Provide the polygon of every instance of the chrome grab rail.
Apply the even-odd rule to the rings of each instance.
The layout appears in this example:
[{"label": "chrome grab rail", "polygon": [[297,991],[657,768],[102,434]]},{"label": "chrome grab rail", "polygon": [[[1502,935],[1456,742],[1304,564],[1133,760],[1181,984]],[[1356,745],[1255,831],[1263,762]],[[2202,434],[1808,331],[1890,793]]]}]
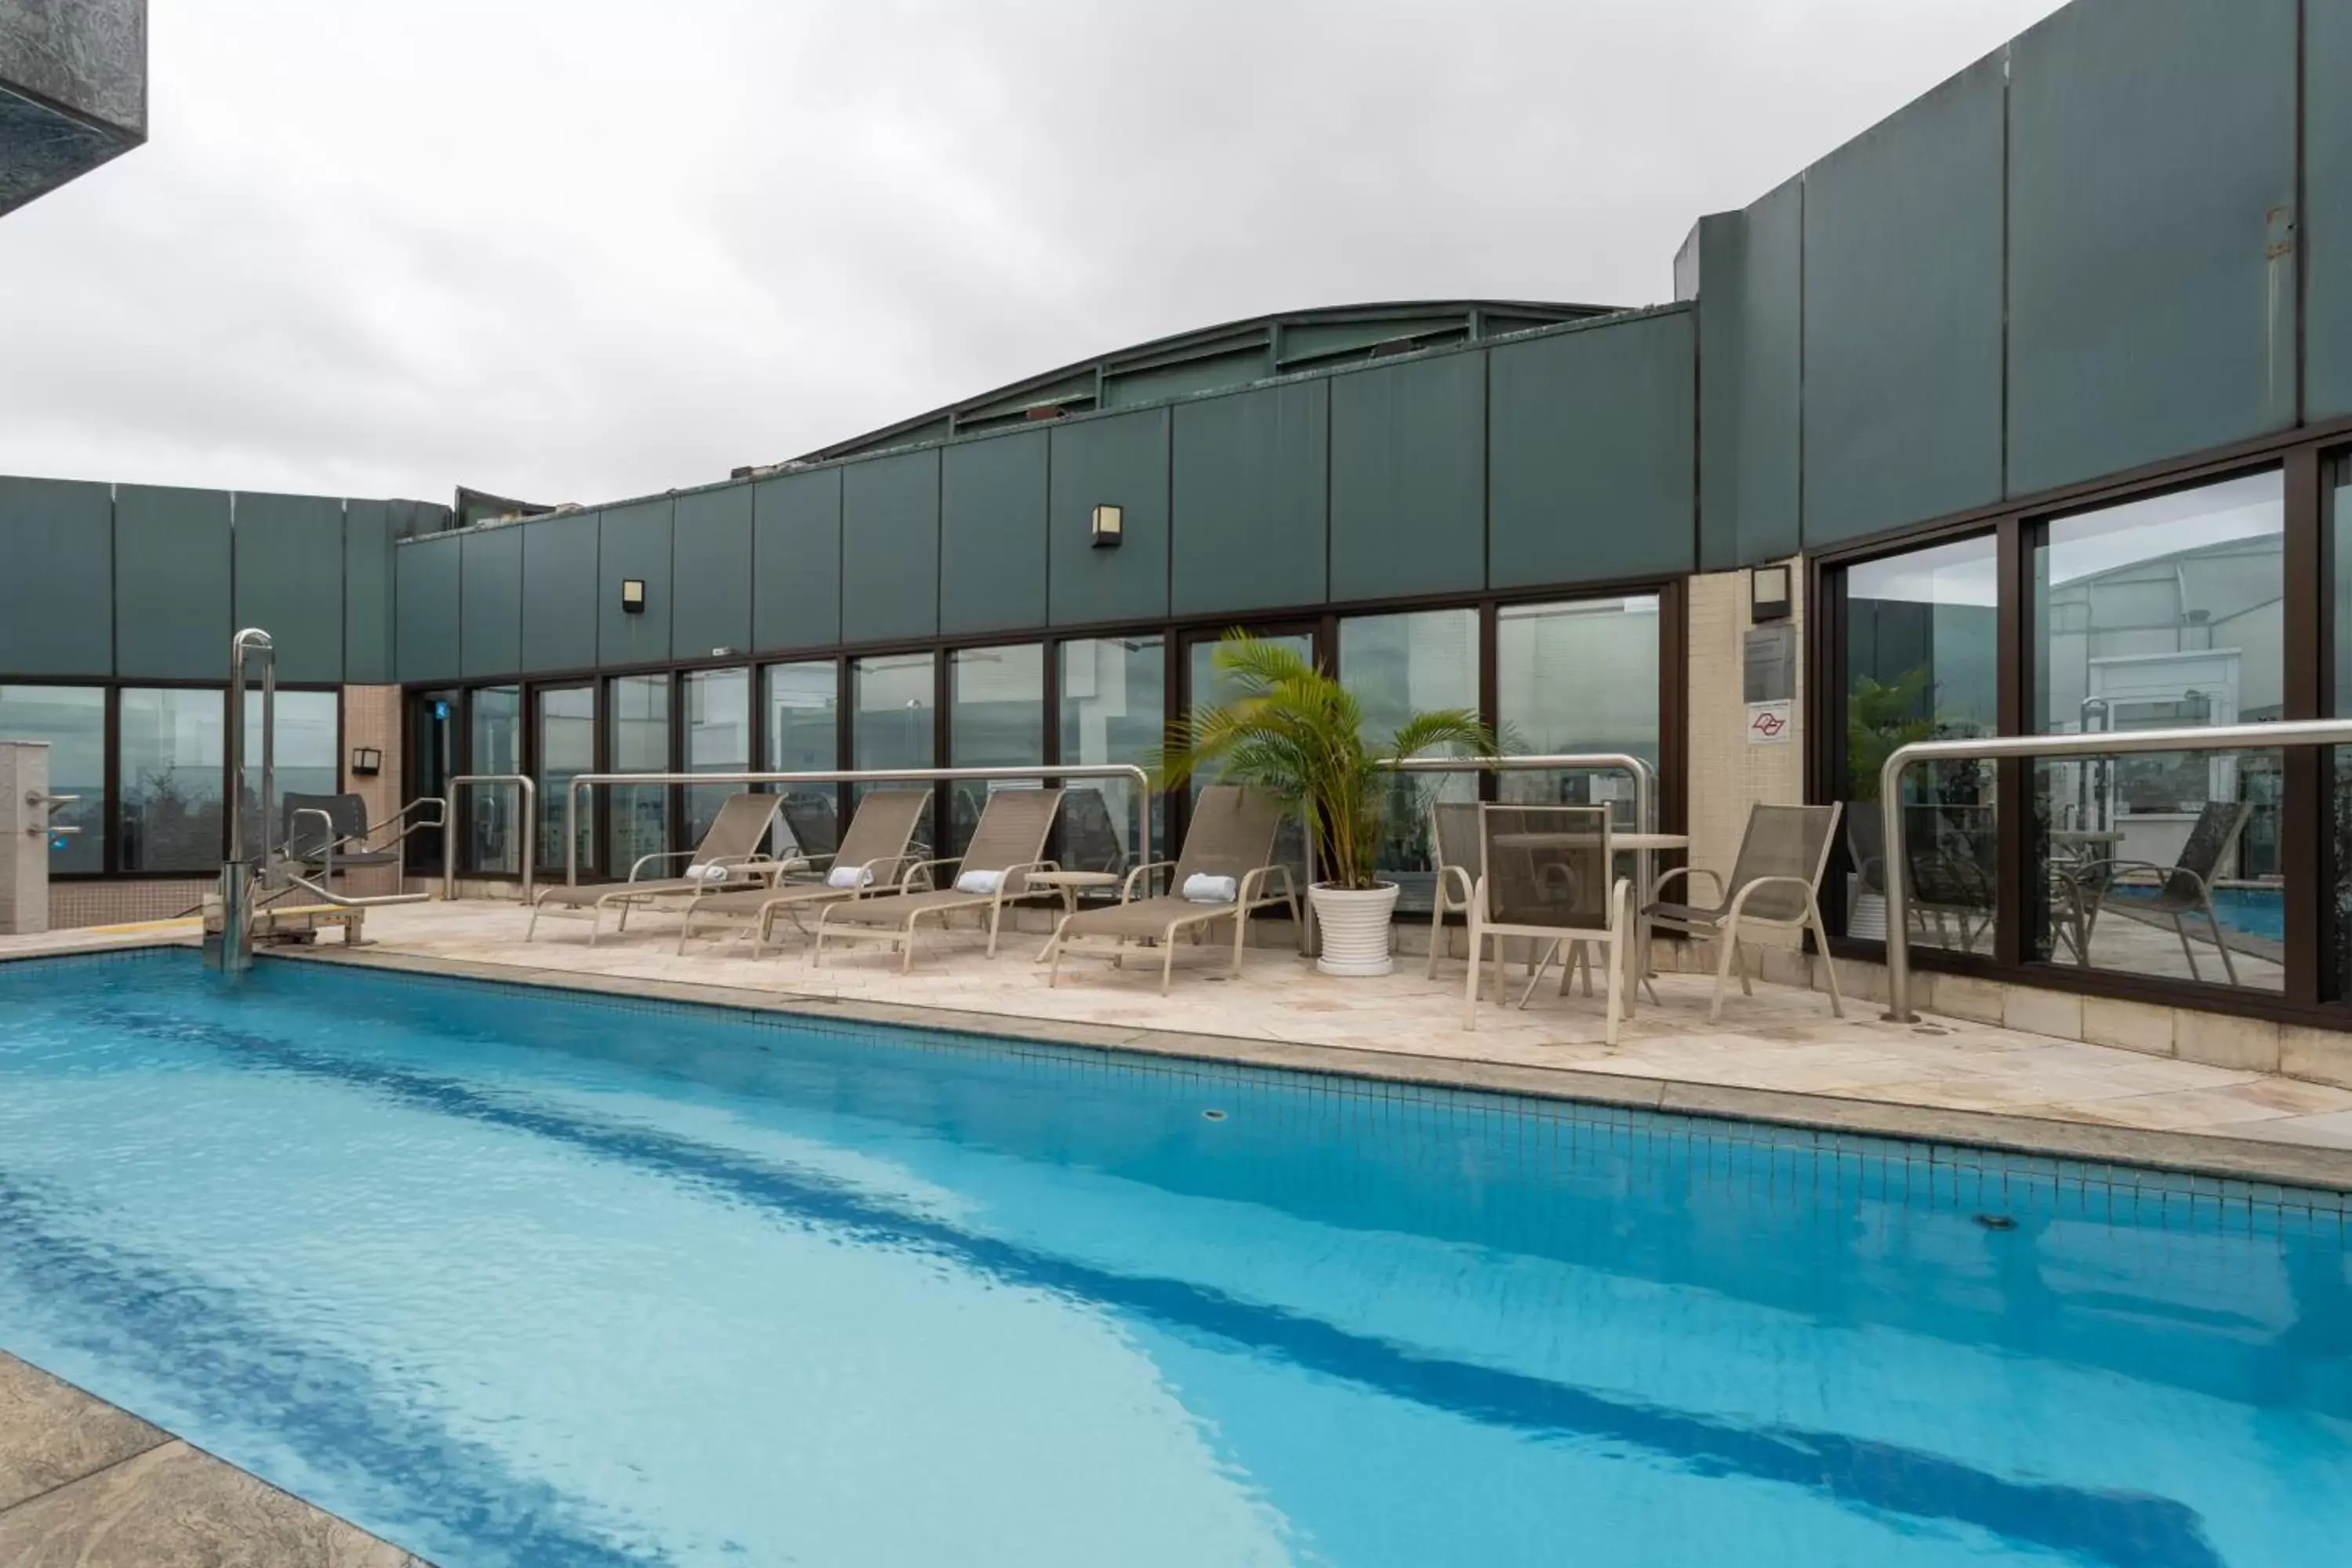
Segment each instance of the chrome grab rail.
[{"label": "chrome grab rail", "polygon": [[[479,784],[512,784],[520,791],[517,821],[521,844],[520,874],[521,902],[530,904],[535,871],[536,813],[536,783],[530,776],[519,773],[459,775],[446,781],[445,823],[453,816],[450,808],[461,800],[464,787]],[[457,854],[448,836],[445,835],[443,848],[444,869],[443,901],[455,900]]]},{"label": "chrome grab rail", "polygon": [[1885,1020],[1904,1023],[1916,1021],[1909,1004],[1908,864],[1901,805],[1902,777],[1913,766],[1927,762],[2087,757],[2152,753],[2272,750],[2302,745],[2352,745],[2352,720],[2338,719],[2063,735],[2032,735],[1910,742],[1893,751],[1881,768],[1879,782],[1886,871],[1884,875],[1889,1003]]}]

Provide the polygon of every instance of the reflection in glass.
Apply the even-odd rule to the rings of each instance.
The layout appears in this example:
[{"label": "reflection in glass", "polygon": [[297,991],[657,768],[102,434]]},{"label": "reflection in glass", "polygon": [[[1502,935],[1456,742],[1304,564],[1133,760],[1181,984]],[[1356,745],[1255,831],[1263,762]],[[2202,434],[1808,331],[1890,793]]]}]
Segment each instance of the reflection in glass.
[{"label": "reflection in glass", "polygon": [[[829,659],[768,666],[762,672],[765,721],[763,771],[780,773],[827,772],[838,767],[838,679],[836,665]],[[785,797],[782,808],[784,840],[776,845],[780,851],[795,845],[812,856],[831,854],[838,840],[839,786],[832,784],[781,785]]]},{"label": "reflection in glass", "polygon": [[[1045,761],[1044,649],[1038,643],[955,650],[950,657],[950,703],[949,715],[950,767],[1018,765]],[[948,796],[950,810],[946,854],[960,854],[968,842],[990,793],[1005,787],[1034,787],[1036,780],[1003,778],[954,783]]]},{"label": "reflection in glass", "polygon": [[279,841],[286,837],[283,800],[289,794],[330,795],[341,793],[339,693],[279,689],[275,694],[273,734],[275,803],[260,802],[262,744],[261,702],[257,692],[247,694],[243,741],[247,771],[246,829],[250,844],[260,846],[262,822],[271,822]]},{"label": "reflection in glass", "polygon": [[[1659,599],[1654,595],[1503,606],[1496,612],[1497,727],[1506,752],[1524,754],[1628,752],[1656,766],[1659,754]],[[1530,804],[1615,804],[1615,821],[1633,829],[1634,785],[1622,773],[1505,772],[1497,776],[1500,800]]]},{"label": "reflection in glass", "polygon": [[[1228,702],[1240,694],[1231,677],[1216,666],[1214,639],[1202,638],[1191,643],[1188,668],[1191,699],[1195,710]],[[1295,882],[1302,891],[1309,885],[1308,855],[1303,828],[1295,813],[1286,816],[1276,840],[1276,859],[1289,868]],[[1260,640],[1287,648],[1311,660],[1315,656],[1312,636],[1301,633],[1267,635]],[[1214,779],[1195,774],[1189,792],[1195,800],[1202,786]]]},{"label": "reflection in glass", "polygon": [[49,745],[48,792],[77,796],[70,805],[54,807],[48,818],[52,825],[78,828],[78,833],[50,836],[47,864],[51,875],[97,874],[105,870],[105,690],[100,688],[0,684],[0,740],[47,742]]},{"label": "reflection in glass", "polygon": [[[1060,761],[1079,764],[1147,763],[1164,739],[1166,665],[1164,643],[1157,637],[1066,640],[1059,647]],[[1082,870],[1118,870],[1141,860],[1164,857],[1165,805],[1155,792],[1150,802],[1152,847],[1139,855],[1136,848],[1135,784],[1119,779],[1069,780],[1061,816],[1058,858],[1066,868]]]},{"label": "reflection in glass", "polygon": [[[1988,736],[1996,732],[1998,541],[1989,534],[1855,564],[1844,575],[1843,779],[1845,858],[1840,868],[1843,932],[1859,939],[1885,939],[1885,818],[1880,798],[1880,769],[1895,748],[1914,742]],[[1905,830],[1912,943],[1990,954],[1994,939],[1998,854],[1995,770],[1990,763],[1958,761],[1913,769],[1905,780]]]},{"label": "reflection in glass", "polygon": [[[2034,555],[2034,726],[2043,733],[2204,727],[2276,720],[2284,715],[2284,478],[2274,469],[2050,521]],[[2264,751],[2053,761],[2035,764],[2035,853],[2050,891],[2033,955],[2137,973],[2282,990],[2284,889],[2277,834],[2283,777],[2280,752]]]},{"label": "reflection in glass", "polygon": [[[935,693],[933,656],[926,654],[872,656],[852,661],[853,765],[860,771],[896,768],[927,769],[936,765],[934,741]],[[928,826],[919,826],[915,843],[919,857],[930,854]]]},{"label": "reflection in glass", "polygon": [[[537,864],[551,879],[560,879],[567,862],[563,832],[570,780],[577,774],[594,771],[595,714],[594,688],[583,686],[539,689],[533,698],[537,711],[538,802],[541,822]],[[583,795],[575,823],[575,854],[583,870],[593,863],[593,796]]]},{"label": "reflection in glass", "polygon": [[[466,804],[467,839],[466,868],[476,872],[519,875],[521,843],[514,818],[520,804],[519,789],[509,785],[481,784],[467,786]],[[467,772],[477,774],[519,773],[522,766],[522,712],[520,689],[515,686],[476,689],[469,699],[469,739]]]},{"label": "reflection in glass", "polygon": [[[607,682],[608,770],[614,773],[669,771],[669,676],[657,674],[616,678]],[[615,879],[627,878],[639,858],[665,853],[668,847],[668,788],[661,785],[620,785],[608,788],[608,873]],[[646,867],[644,876],[661,877],[667,868],[659,864]]]},{"label": "reflection in glass", "polygon": [[[738,773],[751,771],[750,671],[746,668],[692,671],[683,677],[685,718],[684,772]],[[727,798],[751,787],[741,784],[688,786],[685,792],[685,848],[698,845]]]},{"label": "reflection in glass", "polygon": [[[2332,536],[2333,587],[2334,715],[2352,717],[2352,456],[2342,456],[2328,463],[2324,490]],[[2335,871],[2335,900],[2329,935],[2336,999],[2352,998],[2352,747],[2336,750],[2331,840]]]},{"label": "reflection in glass", "polygon": [[220,799],[225,757],[225,696],[220,689],[130,689],[120,694],[119,771],[121,796],[119,826],[122,870],[216,872],[226,850]]},{"label": "reflection in glass", "polygon": [[[1359,702],[1366,738],[1376,742],[1394,733],[1414,712],[1450,709],[1477,710],[1479,704],[1478,623],[1472,608],[1352,617],[1338,623],[1339,678]],[[1469,801],[1477,798],[1476,774],[1398,773],[1391,774],[1383,812],[1384,831],[1376,864],[1381,876],[1400,885],[1399,910],[1425,913],[1431,907],[1435,875],[1429,808],[1437,800]]]}]

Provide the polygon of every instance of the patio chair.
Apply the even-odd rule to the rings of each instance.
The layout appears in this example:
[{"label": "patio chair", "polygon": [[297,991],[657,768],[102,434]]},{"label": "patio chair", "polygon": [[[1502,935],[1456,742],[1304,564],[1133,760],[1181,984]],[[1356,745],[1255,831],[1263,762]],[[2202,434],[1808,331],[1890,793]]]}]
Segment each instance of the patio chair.
[{"label": "patio chair", "polygon": [[1518,1006],[1525,1008],[1553,954],[1561,958],[1560,993],[1565,994],[1581,945],[1591,942],[1607,949],[1605,1042],[1616,1044],[1622,1017],[1633,1010],[1636,998],[1627,986],[1626,963],[1633,940],[1631,879],[1612,877],[1611,807],[1486,804],[1478,806],[1480,872],[1475,880],[1468,908],[1470,949],[1463,1028],[1475,1029],[1483,966],[1491,942],[1494,991],[1498,1003],[1505,1001],[1504,941],[1517,936],[1538,944]]},{"label": "patio chair", "polygon": [[358,794],[317,795],[289,792],[281,795],[280,846],[283,857],[310,869],[323,867],[330,858],[336,872],[359,868],[400,865],[403,856],[397,839],[381,847],[367,847],[369,838],[394,823],[367,825],[365,799]]},{"label": "patio chair", "polygon": [[[699,899],[726,885],[738,885],[765,873],[769,878],[794,862],[775,862],[762,847],[781,800],[772,794],[741,793],[728,797],[696,849],[646,855],[634,861],[627,880],[618,884],[560,884],[542,890],[532,900],[532,917],[525,937],[530,941],[541,915],[553,909],[577,913],[584,910],[591,923],[589,944],[593,947],[600,932],[602,913],[610,907],[620,911],[616,930],[624,930],[631,908],[676,898]],[[688,858],[685,876],[667,879],[646,879],[646,868],[663,860]]]},{"label": "patio chair", "polygon": [[2203,806],[2173,867],[2141,860],[2119,858],[2094,859],[2053,868],[2066,886],[2074,945],[2085,963],[2098,916],[2119,884],[2126,877],[2149,875],[2161,879],[2157,891],[2150,898],[2131,897],[2125,906],[2132,914],[2168,918],[2181,943],[2192,980],[2200,979],[2194,951],[2181,917],[2200,912],[2206,917],[2230,985],[2238,985],[2231,952],[2212,901],[2210,890],[2221,867],[2246,826],[2253,809],[2251,802],[2213,801]]},{"label": "patio chair", "polygon": [[[776,920],[783,917],[805,932],[799,917],[805,910],[886,892],[898,886],[914,858],[909,846],[930,805],[930,788],[877,789],[861,795],[837,850],[830,855],[809,855],[782,865],[771,885],[711,893],[694,900],[685,910],[677,949],[681,954],[699,922],[714,916],[754,934],[753,957],[761,956],[771,942]],[[782,878],[791,871],[823,872],[823,879],[791,884]]]},{"label": "patio chair", "polygon": [[1821,953],[1834,1016],[1843,1018],[1843,1006],[1819,904],[1819,891],[1835,840],[1842,805],[1800,806],[1753,805],[1728,885],[1712,870],[1693,867],[1672,868],[1658,879],[1661,889],[1676,876],[1706,876],[1715,883],[1719,903],[1708,909],[1683,903],[1654,902],[1645,911],[1653,924],[1716,941],[1718,950],[1716,979],[1708,1015],[1709,1024],[1718,1021],[1727,977],[1738,963],[1743,994],[1753,994],[1748,971],[1738,954],[1743,926],[1791,931],[1811,929]]},{"label": "patio chair", "polygon": [[[1249,917],[1257,909],[1286,906],[1304,944],[1305,930],[1295,884],[1287,867],[1275,861],[1277,837],[1286,816],[1278,801],[1262,792],[1229,784],[1203,787],[1194,804],[1180,858],[1174,862],[1148,862],[1132,869],[1122,884],[1119,903],[1065,915],[1040,961],[1050,961],[1049,985],[1057,984],[1062,958],[1068,952],[1103,956],[1119,967],[1130,943],[1158,942],[1162,952],[1161,994],[1171,989],[1175,939],[1185,932],[1197,935],[1221,921],[1233,922],[1232,973],[1239,974]],[[1137,897],[1155,870],[1169,870],[1168,894]]]},{"label": "patio chair", "polygon": [[[818,966],[828,935],[838,942],[878,942],[898,947],[902,974],[911,968],[916,928],[925,918],[936,919],[943,929],[953,912],[986,910],[989,957],[995,955],[1004,907],[1032,898],[1060,898],[1057,889],[1029,888],[1027,873],[1057,868],[1055,862],[1042,858],[1065,794],[1060,788],[999,789],[989,796],[962,856],[920,862],[907,870],[900,891],[831,904],[819,911],[810,960]],[[953,885],[941,889],[921,886],[940,867],[958,867]]]}]

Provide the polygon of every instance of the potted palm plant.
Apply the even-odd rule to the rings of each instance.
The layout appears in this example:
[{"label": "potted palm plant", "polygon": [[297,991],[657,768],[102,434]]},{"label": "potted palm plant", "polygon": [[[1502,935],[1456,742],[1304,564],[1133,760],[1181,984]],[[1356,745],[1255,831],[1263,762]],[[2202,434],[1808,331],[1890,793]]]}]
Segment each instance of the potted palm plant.
[{"label": "potted palm plant", "polygon": [[1325,973],[1353,976],[1390,972],[1391,918],[1400,889],[1377,877],[1376,865],[1391,775],[1375,766],[1378,760],[1445,751],[1485,756],[1495,752],[1494,735],[1471,710],[1416,712],[1391,735],[1368,739],[1360,704],[1345,687],[1291,647],[1235,631],[1220,639],[1213,660],[1234,696],[1172,723],[1153,770],[1164,786],[1176,787],[1202,773],[1272,794],[1300,818],[1322,875],[1307,889],[1322,940],[1317,966]]}]

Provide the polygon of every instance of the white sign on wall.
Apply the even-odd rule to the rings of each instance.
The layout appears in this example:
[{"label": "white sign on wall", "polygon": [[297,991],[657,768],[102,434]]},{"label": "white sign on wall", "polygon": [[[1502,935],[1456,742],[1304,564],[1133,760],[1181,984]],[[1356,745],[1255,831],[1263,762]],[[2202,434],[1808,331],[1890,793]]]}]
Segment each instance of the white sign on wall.
[{"label": "white sign on wall", "polygon": [[1791,742],[1793,732],[1790,701],[1781,701],[1748,704],[1747,741],[1750,745],[1784,744]]}]

